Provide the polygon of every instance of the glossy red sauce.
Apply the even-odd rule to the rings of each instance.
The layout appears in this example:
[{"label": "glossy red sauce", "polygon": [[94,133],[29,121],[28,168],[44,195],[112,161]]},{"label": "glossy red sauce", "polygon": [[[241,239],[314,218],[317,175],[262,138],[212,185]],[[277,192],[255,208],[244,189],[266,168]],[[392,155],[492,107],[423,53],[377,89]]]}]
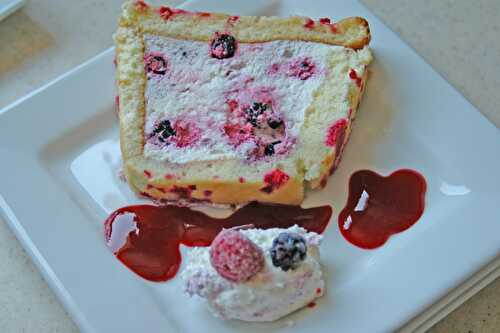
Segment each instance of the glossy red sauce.
[{"label": "glossy red sauce", "polygon": [[185,207],[169,206],[137,205],[120,208],[111,214],[105,222],[105,232],[106,244],[119,260],[130,269],[145,279],[152,281],[165,281],[175,276],[181,263],[180,244],[191,246],[209,246],[214,238],[222,228],[229,228],[237,226],[252,224],[257,228],[265,229],[274,227],[287,228],[296,224],[310,231],[321,233],[326,229],[332,213],[331,206],[326,206],[304,209],[299,206],[269,205],[257,203],[251,203],[224,219],[212,218],[205,214]]},{"label": "glossy red sauce", "polygon": [[338,222],[341,233],[349,242],[361,248],[372,249],[382,246],[393,234],[399,233],[409,228],[418,221],[424,210],[426,186],[426,181],[420,173],[412,170],[404,169],[395,172],[386,177],[369,170],[361,170],[354,173],[350,179],[348,200],[346,205],[340,213]]}]

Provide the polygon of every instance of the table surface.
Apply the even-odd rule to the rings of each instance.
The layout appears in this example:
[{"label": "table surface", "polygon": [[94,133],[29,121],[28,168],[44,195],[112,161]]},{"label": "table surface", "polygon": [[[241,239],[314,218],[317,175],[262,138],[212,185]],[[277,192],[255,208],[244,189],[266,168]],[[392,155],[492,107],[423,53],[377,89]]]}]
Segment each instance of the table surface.
[{"label": "table surface", "polygon": [[[361,0],[366,5],[405,40],[492,122],[500,128],[500,94],[496,91],[500,85],[500,44],[497,39],[500,32],[500,0],[479,0],[475,1],[459,0],[423,1],[401,0]],[[111,37],[120,9],[121,0],[31,0],[24,8],[0,23],[0,108],[19,98],[112,45]],[[0,220],[0,332],[74,332],[78,331],[5,223]],[[500,280],[499,278],[432,328],[429,332],[498,332],[500,328]]]}]

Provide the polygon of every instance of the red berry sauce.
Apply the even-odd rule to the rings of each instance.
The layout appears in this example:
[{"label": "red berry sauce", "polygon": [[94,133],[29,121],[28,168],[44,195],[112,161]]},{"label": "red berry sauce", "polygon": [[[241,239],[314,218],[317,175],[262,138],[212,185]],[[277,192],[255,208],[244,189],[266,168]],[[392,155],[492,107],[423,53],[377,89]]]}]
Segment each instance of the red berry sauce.
[{"label": "red berry sauce", "polygon": [[237,211],[229,217],[222,219],[212,218],[200,212],[192,210],[186,207],[170,206],[137,205],[120,208],[111,214],[105,221],[105,237],[107,246],[123,264],[140,276],[151,281],[165,281],[174,277],[180,267],[181,259],[179,245],[183,244],[187,246],[209,246],[217,234],[224,228],[228,229],[237,226],[252,224],[257,228],[267,229],[276,227],[287,228],[296,224],[312,232],[321,233],[325,230],[332,214],[332,208],[328,206],[304,209],[299,206],[271,205],[266,205],[258,203],[251,203]]},{"label": "red berry sauce", "polygon": [[412,170],[403,169],[394,172],[386,177],[369,170],[361,170],[354,173],[351,177],[349,183],[349,192],[347,204],[340,213],[338,222],[340,230],[345,239],[354,245],[364,249],[373,249],[381,246],[388,240],[391,235],[399,233],[409,228],[418,221],[424,210],[426,186],[426,181],[420,173]]}]

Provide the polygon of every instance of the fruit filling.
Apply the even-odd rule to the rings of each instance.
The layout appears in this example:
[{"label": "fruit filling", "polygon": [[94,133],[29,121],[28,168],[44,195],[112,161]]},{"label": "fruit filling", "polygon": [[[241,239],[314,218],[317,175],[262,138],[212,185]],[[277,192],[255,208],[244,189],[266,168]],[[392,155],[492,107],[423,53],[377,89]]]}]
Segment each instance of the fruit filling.
[{"label": "fruit filling", "polygon": [[297,143],[307,107],[311,104],[314,92],[320,85],[326,73],[325,56],[335,47],[319,43],[299,41],[275,41],[260,43],[242,43],[229,33],[216,33],[208,42],[183,40],[146,34],[144,38],[145,51],[144,68],[147,79],[145,93],[144,153],[146,157],[176,163],[228,159],[249,161],[278,159],[288,155]]}]

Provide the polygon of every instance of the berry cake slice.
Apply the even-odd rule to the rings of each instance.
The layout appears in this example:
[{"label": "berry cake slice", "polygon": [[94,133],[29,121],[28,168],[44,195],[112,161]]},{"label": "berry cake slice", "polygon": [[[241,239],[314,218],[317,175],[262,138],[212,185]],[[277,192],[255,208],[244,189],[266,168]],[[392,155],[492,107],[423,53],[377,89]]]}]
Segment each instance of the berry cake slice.
[{"label": "berry cake slice", "polygon": [[301,17],[290,18],[237,16],[187,11],[165,7],[154,8],[141,1],[125,2],[115,39],[116,45],[117,77],[120,106],[120,133],[125,175],[131,187],[138,192],[158,200],[204,200],[216,203],[242,203],[252,201],[297,204],[303,200],[305,186],[312,188],[325,185],[328,177],[335,168],[350,134],[352,122],[366,83],[368,65],[372,59],[368,46],[370,35],[368,23],[359,17],[345,19],[335,23],[326,18],[316,21]]}]

